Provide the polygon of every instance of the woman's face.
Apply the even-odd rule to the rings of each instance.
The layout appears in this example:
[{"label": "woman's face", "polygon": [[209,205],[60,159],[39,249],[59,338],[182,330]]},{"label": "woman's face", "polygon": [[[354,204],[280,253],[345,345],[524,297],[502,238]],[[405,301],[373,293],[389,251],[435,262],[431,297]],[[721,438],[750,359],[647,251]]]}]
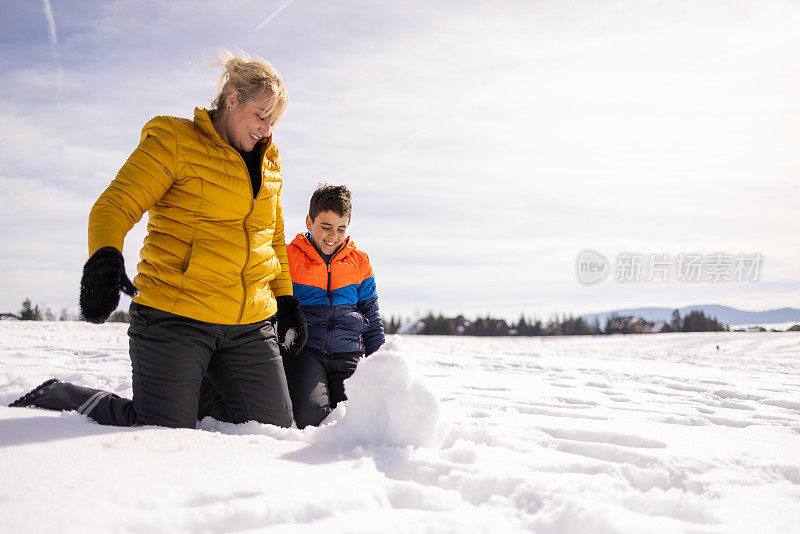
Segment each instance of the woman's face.
[{"label": "woman's face", "polygon": [[236,91],[231,91],[226,102],[232,109],[225,110],[226,114],[224,117],[222,127],[217,130],[222,139],[238,150],[246,152],[252,151],[257,142],[261,139],[272,135],[274,124],[269,117],[262,118],[267,106],[267,99],[257,99],[244,103],[236,102]]}]

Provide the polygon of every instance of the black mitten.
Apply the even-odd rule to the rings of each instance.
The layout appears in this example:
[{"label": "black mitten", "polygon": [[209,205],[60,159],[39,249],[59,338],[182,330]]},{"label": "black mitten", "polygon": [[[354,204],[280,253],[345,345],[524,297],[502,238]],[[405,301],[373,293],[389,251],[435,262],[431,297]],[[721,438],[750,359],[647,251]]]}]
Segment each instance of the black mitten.
[{"label": "black mitten", "polygon": [[118,305],[120,296],[120,290],[132,297],[136,295],[136,289],[125,273],[124,260],[120,251],[113,247],[103,247],[95,252],[85,264],[81,281],[80,298],[80,309],[87,321],[98,324],[105,322]]},{"label": "black mitten", "polygon": [[294,298],[290,296],[280,296],[276,298],[278,307],[277,316],[277,326],[276,331],[279,345],[283,346],[286,339],[286,335],[289,330],[294,330],[294,338],[292,338],[285,348],[287,353],[292,356],[296,356],[304,346],[307,340],[307,323],[302,311],[300,303]]}]

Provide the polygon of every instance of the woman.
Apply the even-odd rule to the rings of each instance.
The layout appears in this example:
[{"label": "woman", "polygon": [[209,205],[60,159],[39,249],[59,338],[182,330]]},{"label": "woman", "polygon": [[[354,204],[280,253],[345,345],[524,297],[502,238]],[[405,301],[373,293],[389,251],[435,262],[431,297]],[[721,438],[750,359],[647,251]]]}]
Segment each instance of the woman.
[{"label": "woman", "polygon": [[[131,296],[129,339],[133,376],[133,400],[51,379],[11,405],[78,411],[105,425],[151,425],[195,428],[197,416],[209,415],[228,422],[256,421],[290,427],[292,412],[279,346],[290,328],[297,333],[287,352],[298,353],[305,340],[305,321],[292,292],[284,239],[281,193],[282,179],[278,149],[272,142],[272,133],[287,104],[287,93],[277,73],[267,61],[227,54],[220,92],[211,111],[196,107],[193,121],[172,117],[154,117],[143,129],[140,144],[93,207],[89,220],[89,259],[85,265],[81,285],[80,306],[86,319],[102,324],[118,304],[120,289]],[[148,232],[133,285],[127,277],[121,252],[125,235],[145,212],[149,212]],[[206,402],[198,413],[198,398],[204,375],[219,394],[222,402]],[[277,313],[277,337],[269,318]]]}]

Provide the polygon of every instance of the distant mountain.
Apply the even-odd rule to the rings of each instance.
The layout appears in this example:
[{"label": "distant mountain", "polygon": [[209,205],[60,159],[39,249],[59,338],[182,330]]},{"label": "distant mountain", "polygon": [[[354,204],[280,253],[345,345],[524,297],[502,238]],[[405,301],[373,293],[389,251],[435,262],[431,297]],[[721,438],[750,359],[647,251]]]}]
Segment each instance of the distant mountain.
[{"label": "distant mountain", "polygon": [[[735,308],[714,304],[710,305],[696,305],[679,308],[680,316],[684,317],[692,311],[701,311],[708,317],[712,317],[725,324],[756,324],[800,322],[800,309],[792,308],[782,308],[757,312],[740,310]],[[663,321],[669,321],[674,308],[645,307],[647,308],[623,309],[600,313],[583,315],[582,318],[590,324],[594,323],[597,317],[602,328],[605,324],[607,318],[614,314],[618,316],[624,316],[628,315],[639,316],[650,322]]]}]

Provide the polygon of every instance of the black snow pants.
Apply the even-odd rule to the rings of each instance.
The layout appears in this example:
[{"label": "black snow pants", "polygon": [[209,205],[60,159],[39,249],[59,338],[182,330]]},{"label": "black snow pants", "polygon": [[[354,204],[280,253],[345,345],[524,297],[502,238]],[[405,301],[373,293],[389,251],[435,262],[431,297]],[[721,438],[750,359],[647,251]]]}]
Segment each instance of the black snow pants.
[{"label": "black snow pants", "polygon": [[[151,425],[180,428],[195,428],[197,419],[209,415],[220,421],[240,423],[252,420],[287,427],[292,424],[292,407],[277,340],[272,323],[268,320],[246,325],[223,325],[203,322],[133,303],[130,308],[130,326],[128,330],[133,380],[133,401],[109,393],[64,383],[50,389],[34,405],[50,409],[77,410],[103,425],[124,426]],[[220,395],[213,401],[200,404],[200,390],[204,376]]]},{"label": "black snow pants", "polygon": [[295,421],[298,428],[319,425],[340,402],[346,400],[343,381],[353,374],[363,353],[324,353],[306,346],[296,357],[288,357],[283,361],[289,388]]}]

